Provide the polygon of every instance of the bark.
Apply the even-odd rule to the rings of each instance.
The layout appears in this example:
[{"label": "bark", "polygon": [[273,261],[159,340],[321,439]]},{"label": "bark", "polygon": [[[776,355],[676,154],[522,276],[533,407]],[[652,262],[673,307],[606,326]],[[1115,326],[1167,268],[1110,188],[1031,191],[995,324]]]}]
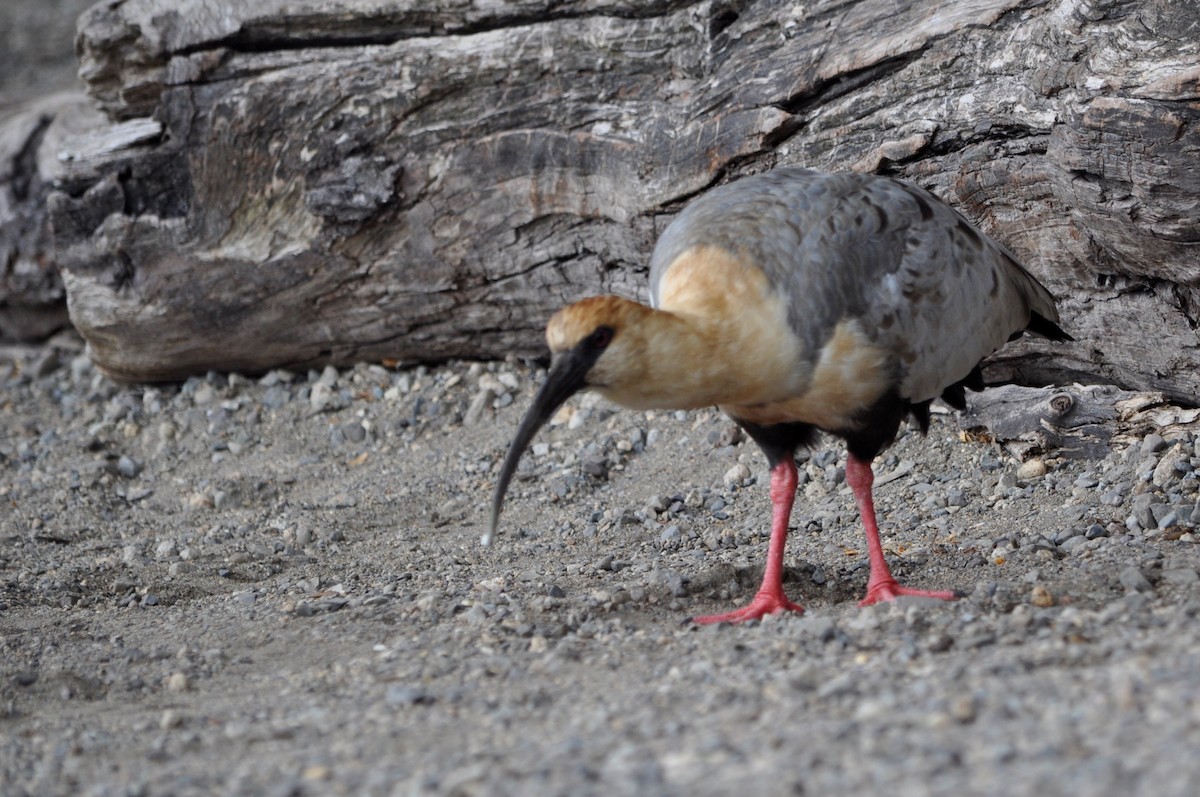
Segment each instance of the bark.
[{"label": "bark", "polygon": [[0,343],[40,341],[69,325],[65,303],[65,294],[53,257],[53,239],[46,210],[46,199],[52,188],[55,148],[65,130],[74,125],[76,114],[100,118],[82,93],[75,75],[76,63],[71,46],[77,16],[88,6],[88,0],[6,0],[0,4]]},{"label": "bark", "polygon": [[1023,460],[1035,454],[1051,454],[1067,458],[1100,459],[1112,452],[1111,440],[1118,427],[1117,403],[1139,395],[1109,386],[1073,386],[1061,388],[1037,388],[1013,385],[1005,385],[973,397],[968,410],[960,416],[960,425],[965,429],[985,428],[991,439],[1002,445],[1016,458]]},{"label": "bark", "polygon": [[328,0],[129,0],[99,4],[81,22],[78,47],[88,90],[129,141],[81,137],[49,204],[72,315],[102,369],[124,379],[172,379],[209,368],[247,370],[363,359],[427,360],[541,354],[543,321],[563,303],[598,291],[645,297],[645,266],[656,235],[688,198],[719,182],[784,163],[895,174],[927,186],[1015,250],[1061,299],[1065,327],[1080,341],[1070,346],[1022,341],[996,358],[987,376],[1028,382],[1103,381],[1192,401],[1200,394],[1199,283],[1200,9],[1167,0],[823,0],[811,3],[644,0],[386,1],[348,5]]},{"label": "bark", "polygon": [[1046,455],[1070,459],[1100,459],[1110,455],[1114,449],[1121,450],[1134,446],[1140,451],[1141,441],[1152,432],[1166,439],[1186,439],[1200,429],[1200,408],[1185,408],[1173,404],[1161,393],[1130,392],[1108,385],[1077,385],[1039,388],[1014,385],[1004,385],[973,396],[968,409],[959,418],[960,427],[969,432],[983,429],[990,440],[1002,446],[1017,459],[1023,460],[1035,455]]}]

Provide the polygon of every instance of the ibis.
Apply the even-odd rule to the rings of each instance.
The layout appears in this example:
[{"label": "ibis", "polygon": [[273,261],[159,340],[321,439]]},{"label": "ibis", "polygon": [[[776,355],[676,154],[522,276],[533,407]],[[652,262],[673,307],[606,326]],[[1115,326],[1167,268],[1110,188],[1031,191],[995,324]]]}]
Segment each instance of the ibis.
[{"label": "ibis", "polygon": [[786,166],[721,185],[688,204],[665,229],[655,247],[650,264],[650,305],[611,295],[587,298],[559,310],[548,322],[546,333],[552,365],[515,435],[499,472],[485,544],[494,537],[506,492],[522,452],[559,407],[576,392],[588,388],[625,407],[644,410],[719,407],[760,446],[770,467],[771,529],[761,587],[749,604],[732,612],[692,618],[698,623],[739,622],[782,611],[804,611],[783,589],[785,543],[798,480],[794,454],[824,432],[844,439],[847,449],[846,481],[852,489],[865,531],[870,569],[863,606],[911,595],[952,600],[954,591],[917,589],[901,585],[891,573],[881,543],[872,499],[873,459],[891,443],[908,415],[927,432],[932,401],[938,397],[957,409],[965,408],[965,389],[982,390],[981,360],[1025,331],[1059,342],[1072,339],[1060,328],[1053,296],[1005,248],[927,190],[897,179],[854,173],[831,174]]}]

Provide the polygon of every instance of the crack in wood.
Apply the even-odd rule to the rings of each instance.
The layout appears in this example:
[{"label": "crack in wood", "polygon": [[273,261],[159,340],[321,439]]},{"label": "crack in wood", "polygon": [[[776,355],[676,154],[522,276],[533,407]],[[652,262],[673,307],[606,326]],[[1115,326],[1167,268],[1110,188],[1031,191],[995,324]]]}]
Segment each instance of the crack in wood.
[{"label": "crack in wood", "polygon": [[[509,15],[496,15],[453,25],[448,15],[432,11],[380,15],[376,17],[368,14],[352,17],[344,34],[337,33],[334,25],[314,19],[313,28],[306,32],[289,16],[286,27],[278,28],[266,23],[251,23],[226,36],[214,38],[166,52],[164,56],[187,55],[223,48],[240,53],[264,53],[306,49],[335,49],[393,45],[408,40],[466,37],[498,31],[589,19],[645,20],[669,16],[691,7],[703,5],[709,0],[660,0],[660,2],[611,7],[606,10],[571,10],[516,12]],[[369,28],[384,28],[371,33],[359,32]]]},{"label": "crack in wood", "polygon": [[809,88],[773,103],[773,107],[796,116],[806,115],[809,110],[822,107],[867,85],[893,76],[917,61],[923,56],[930,46],[928,42],[918,49],[878,61],[865,67],[836,75],[819,82]]}]

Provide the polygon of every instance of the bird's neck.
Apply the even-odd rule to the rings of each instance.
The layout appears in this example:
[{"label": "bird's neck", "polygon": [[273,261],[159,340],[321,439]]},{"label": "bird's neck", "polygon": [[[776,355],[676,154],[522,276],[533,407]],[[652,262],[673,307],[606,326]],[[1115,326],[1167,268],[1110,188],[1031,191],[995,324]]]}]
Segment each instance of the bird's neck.
[{"label": "bird's neck", "polygon": [[746,405],[779,400],[793,390],[803,375],[797,373],[799,343],[787,333],[771,308],[760,304],[738,307],[735,301],[711,302],[704,308],[672,310],[656,309],[643,314],[636,328],[638,369],[619,383],[599,388],[601,393],[617,403],[634,408],[689,409],[717,405]]}]

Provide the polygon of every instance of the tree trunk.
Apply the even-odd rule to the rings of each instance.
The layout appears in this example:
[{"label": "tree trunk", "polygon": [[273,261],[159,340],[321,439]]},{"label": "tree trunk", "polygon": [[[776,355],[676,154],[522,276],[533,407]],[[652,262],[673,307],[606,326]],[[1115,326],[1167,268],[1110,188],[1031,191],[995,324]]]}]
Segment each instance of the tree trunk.
[{"label": "tree trunk", "polygon": [[1079,343],[1020,342],[995,358],[989,379],[1106,381],[1194,401],[1200,390],[1199,169],[1200,9],[1168,0],[863,0],[686,2],[679,0],[516,0],[509,2],[374,0],[351,11],[332,0],[129,0],[99,4],[81,20],[78,46],[89,91],[116,126],[105,141],[82,135],[49,203],[72,317],[102,369],[122,379],[171,379],[207,369],[255,370],[361,359],[429,360],[541,354],[543,322],[561,304],[600,291],[644,298],[647,257],[659,230],[689,198],[719,182],[784,163],[895,174],[927,186],[1012,248],[1059,298],[1065,326]]}]

